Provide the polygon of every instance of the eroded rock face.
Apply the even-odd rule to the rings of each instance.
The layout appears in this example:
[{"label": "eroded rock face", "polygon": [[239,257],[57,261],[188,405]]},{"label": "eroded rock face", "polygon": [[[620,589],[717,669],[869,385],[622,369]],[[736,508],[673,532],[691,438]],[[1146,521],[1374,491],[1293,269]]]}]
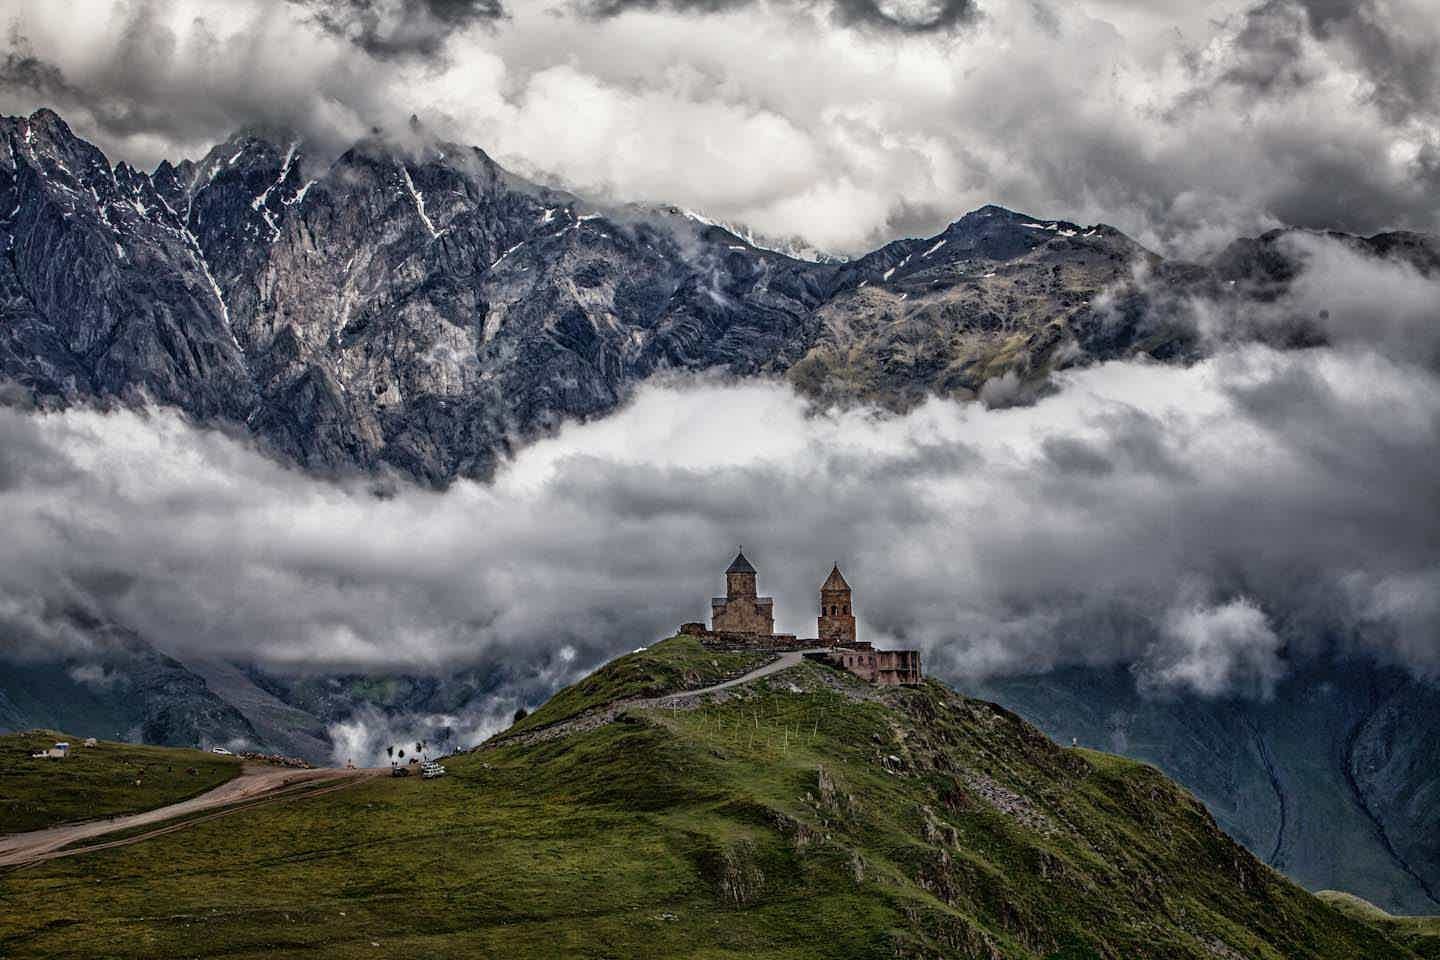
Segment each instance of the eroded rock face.
[{"label": "eroded rock face", "polygon": [[605,413],[622,400],[630,386],[658,369],[723,367],[739,374],[782,371],[803,353],[810,313],[825,294],[829,268],[759,250],[724,231],[671,210],[632,208],[601,217],[570,196],[513,178],[479,150],[443,143],[406,155],[377,142],[358,144],[324,169],[315,170],[302,145],[279,134],[242,133],[195,163],[164,164],[151,176],[110,164],[51,112],[0,122],[9,157],[0,170],[0,201],[15,209],[0,225],[9,253],[0,286],[5,311],[3,372],[49,402],[96,398],[173,403],[201,417],[243,422],[275,450],[305,466],[329,470],[389,465],[428,482],[488,474],[507,449],[567,419]]},{"label": "eroded rock face", "polygon": [[[480,149],[439,142],[405,150],[378,140],[359,143],[332,162],[321,162],[285,131],[243,131],[196,162],[163,163],[151,174],[115,165],[44,109],[29,117],[0,119],[0,245],[0,378],[44,405],[85,401],[170,404],[206,421],[241,424],[277,455],[318,472],[389,469],[437,485],[459,476],[485,478],[510,451],[565,421],[604,415],[657,370],[710,370],[785,377],[824,404],[864,402],[903,410],[934,394],[1003,404],[1033,397],[1053,369],[1137,353],[1183,362],[1198,352],[1190,326],[1176,319],[1191,296],[1274,302],[1297,269],[1279,234],[1238,242],[1209,267],[1165,262],[1113,228],[1036,219],[991,205],[967,215],[933,238],[899,240],[850,263],[803,261],[756,245],[717,224],[671,207],[633,206],[600,211],[570,194],[529,183],[503,170]],[[1368,251],[1440,270],[1440,242],[1415,234],[1390,234],[1359,242]],[[1319,335],[1301,323],[1292,333],[1299,343]]]}]

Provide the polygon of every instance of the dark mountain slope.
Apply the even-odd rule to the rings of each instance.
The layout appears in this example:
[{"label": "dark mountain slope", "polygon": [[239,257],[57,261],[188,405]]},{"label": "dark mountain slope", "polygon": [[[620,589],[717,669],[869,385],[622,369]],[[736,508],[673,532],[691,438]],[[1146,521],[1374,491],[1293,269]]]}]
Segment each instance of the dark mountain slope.
[{"label": "dark mountain slope", "polygon": [[1184,331],[1160,331],[1145,345],[1138,323],[1119,327],[1098,315],[1095,301],[1106,289],[1130,286],[1132,269],[1139,260],[1157,266],[1161,260],[1113,228],[1102,225],[1088,228],[1062,221],[1041,221],[991,205],[964,216],[935,238],[898,241],[841,269],[837,292],[817,313],[822,325],[807,356],[791,372],[792,380],[809,393],[837,402],[868,401],[902,409],[933,395],[973,398],[988,381],[1011,374],[1016,382],[1035,383],[1051,370],[1088,358],[1109,358],[1143,347],[1156,355],[1172,356],[1184,351]]},{"label": "dark mountain slope", "polygon": [[230,743],[268,750],[273,747],[233,705],[215,694],[202,678],[178,661],[158,651],[135,633],[75,612],[69,617],[74,633],[83,640],[85,650],[59,659],[25,659],[0,661],[0,732],[37,728],[59,729],[78,736],[92,736],[169,746],[205,746]]},{"label": "dark mountain slope", "polygon": [[996,681],[974,687],[974,691],[1006,703],[1064,743],[1071,739],[1154,763],[1203,799],[1222,825],[1258,855],[1311,889],[1343,888],[1400,913],[1432,913],[1440,909],[1434,895],[1440,891],[1440,768],[1434,748],[1440,729],[1440,692],[1403,672],[1358,660],[1310,665],[1283,681],[1270,701],[1140,696],[1127,670],[1070,669],[1039,677]]},{"label": "dark mountain slope", "polygon": [[215,148],[197,164],[162,165],[151,178],[108,163],[51,112],[3,121],[10,162],[0,167],[0,199],[16,203],[2,227],[10,252],[0,292],[6,294],[4,373],[46,399],[147,399],[181,406],[200,417],[241,421],[277,451],[309,467],[326,470],[387,465],[433,482],[490,472],[497,456],[565,419],[605,413],[622,400],[632,384],[660,368],[724,367],[740,374],[783,370],[803,353],[809,313],[825,293],[829,269],[756,249],[723,230],[662,209],[626,209],[607,217],[587,210],[575,197],[515,179],[478,150],[440,142],[406,154],[377,141],[359,144],[309,180],[302,145],[247,132]]}]

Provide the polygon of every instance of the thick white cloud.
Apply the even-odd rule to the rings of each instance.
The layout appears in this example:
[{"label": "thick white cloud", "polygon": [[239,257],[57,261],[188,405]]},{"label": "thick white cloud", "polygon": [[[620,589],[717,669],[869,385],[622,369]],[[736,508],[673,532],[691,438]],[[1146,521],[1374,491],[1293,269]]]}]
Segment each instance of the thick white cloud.
[{"label": "thick white cloud", "polygon": [[[517,170],[618,199],[677,202],[778,236],[800,235],[821,246],[851,253],[898,234],[926,232],[985,202],[1120,226],[1149,243],[1191,252],[1279,222],[1367,231],[1394,225],[1436,229],[1440,31],[1424,0],[1369,0],[1341,13],[1309,0],[1274,0],[1252,10],[1240,0],[1180,5],[1101,0],[1059,5],[990,0],[952,29],[916,33],[837,14],[845,6],[815,2],[646,3],[610,16],[586,16],[584,4],[530,0],[506,4],[504,17],[396,18],[416,4],[259,0],[89,0],[61,5],[0,0],[14,26],[0,108],[11,112],[54,105],[114,156],[149,164],[178,151],[193,154],[245,122],[284,123],[336,149],[375,125],[398,129],[412,112],[454,138],[478,144]],[[380,20],[344,19],[359,6],[382,11]]]},{"label": "thick white cloud", "polygon": [[1142,688],[1187,691],[1210,697],[1244,691],[1263,697],[1271,696],[1276,682],[1284,676],[1285,668],[1279,655],[1282,642],[1269,625],[1262,609],[1244,597],[1213,607],[1199,606],[1172,611],[1162,626],[1162,640],[1138,671]]},{"label": "thick white cloud", "polygon": [[1440,389],[1429,369],[1350,348],[1281,353],[1250,345],[1186,368],[1118,362],[1067,375],[1060,392],[1029,407],[998,409],[933,401],[904,418],[860,410],[816,413],[783,385],[689,380],[649,384],[615,417],[565,429],[521,453],[490,488],[461,482],[442,494],[403,486],[385,497],[285,470],[228,435],[195,429],[173,414],[0,412],[0,526],[8,532],[0,590],[10,654],[53,644],[63,610],[79,608],[136,629],[163,648],[256,659],[274,665],[416,670],[506,660],[531,679],[542,669],[558,684],[607,657],[653,641],[686,620],[703,618],[736,543],[744,543],[776,601],[779,628],[809,634],[819,581],[838,560],[855,588],[862,633],[882,643],[920,645],[932,670],[949,677],[1041,670],[1062,663],[1134,663],[1148,686],[1264,694],[1287,658],[1352,644],[1433,672],[1439,615],[1430,598],[1440,567],[1434,450],[1440,435]]}]

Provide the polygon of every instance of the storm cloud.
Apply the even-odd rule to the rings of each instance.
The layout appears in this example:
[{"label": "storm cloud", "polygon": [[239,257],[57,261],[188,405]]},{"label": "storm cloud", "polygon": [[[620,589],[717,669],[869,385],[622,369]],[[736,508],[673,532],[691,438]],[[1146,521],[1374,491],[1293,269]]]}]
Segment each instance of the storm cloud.
[{"label": "storm cloud", "polygon": [[325,30],[350,41],[372,56],[383,59],[406,56],[433,57],[439,56],[450,33],[502,17],[505,10],[497,0],[290,0],[308,10],[315,23]]},{"label": "storm cloud", "polygon": [[[972,22],[978,13],[974,0],[790,0],[791,6],[828,9],[834,22],[847,26],[857,26],[910,33],[924,33],[951,30]],[[592,17],[610,17],[637,10],[649,11],[664,10],[701,14],[729,12],[755,5],[758,0],[580,0],[575,8]]]},{"label": "storm cloud", "polygon": [[149,166],[164,157],[197,156],[238,128],[260,124],[300,131],[316,156],[380,130],[402,130],[413,113],[439,135],[480,146],[517,172],[607,200],[670,202],[780,238],[799,237],[822,249],[854,254],[902,234],[926,234],[986,202],[1079,221],[1113,223],[1155,248],[1189,255],[1215,249],[1235,235],[1287,224],[1368,232],[1389,228],[1437,229],[1440,164],[1440,27],[1423,0],[1339,4],[1320,0],[1217,1],[1195,4],[1102,0],[1060,5],[1017,0],[614,0],[600,4],[567,0],[88,0],[66,6],[1,0],[10,28],[0,88],[0,110],[25,113],[48,104],[115,158]]}]

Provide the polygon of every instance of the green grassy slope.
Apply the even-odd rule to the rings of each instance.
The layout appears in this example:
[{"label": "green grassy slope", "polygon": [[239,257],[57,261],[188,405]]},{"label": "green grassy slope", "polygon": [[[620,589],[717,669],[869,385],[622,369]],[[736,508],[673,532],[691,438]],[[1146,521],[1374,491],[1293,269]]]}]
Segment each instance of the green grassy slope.
[{"label": "green grassy slope", "polygon": [[[1281,959],[1415,957],[1378,930],[1333,909],[1264,866],[1217,829],[1205,808],[1150,767],[1102,754],[1062,749],[1001,708],[955,695],[938,684],[879,692],[819,664],[806,663],[701,709],[634,712],[605,727],[529,745],[511,744],[447,760],[452,775],[436,781],[382,779],[316,799],[268,806],[125,848],[45,863],[0,876],[0,955],[8,957],[264,957],[302,952],[319,957],[557,957],[846,958],[884,957]],[[596,681],[629,689],[618,675]]]},{"label": "green grassy slope", "polygon": [[1440,916],[1394,916],[1363,899],[1347,893],[1336,891],[1320,891],[1315,895],[1321,900],[1353,918],[1367,923],[1383,931],[1392,939],[1407,946],[1422,958],[1440,958]]},{"label": "green grassy slope", "polygon": [[[82,739],[46,731],[0,736],[0,834],[28,831],[67,822],[138,812],[177,802],[212,789],[237,775],[241,767],[239,760],[188,749],[136,745],[103,741],[91,748],[81,747]],[[59,739],[72,743],[71,755],[64,760],[32,759],[30,753],[52,745]]]},{"label": "green grassy slope", "polygon": [[591,709],[621,700],[658,696],[669,692],[709,686],[753,670],[773,658],[771,654],[748,652],[709,652],[694,637],[678,636],[617,658],[575,684],[558,692],[541,707],[511,728],[511,733],[535,729],[575,716]]}]

